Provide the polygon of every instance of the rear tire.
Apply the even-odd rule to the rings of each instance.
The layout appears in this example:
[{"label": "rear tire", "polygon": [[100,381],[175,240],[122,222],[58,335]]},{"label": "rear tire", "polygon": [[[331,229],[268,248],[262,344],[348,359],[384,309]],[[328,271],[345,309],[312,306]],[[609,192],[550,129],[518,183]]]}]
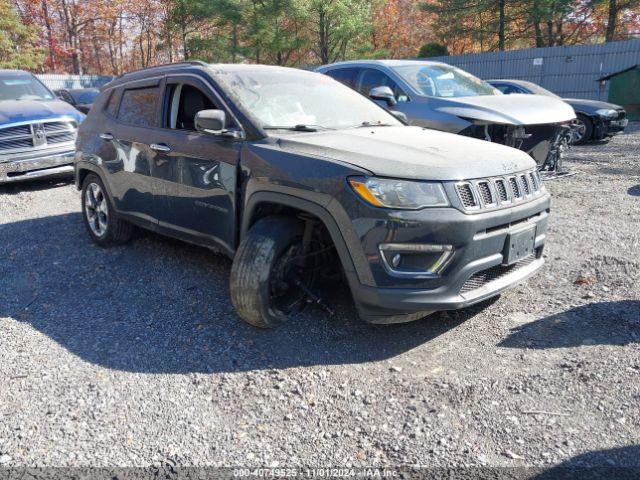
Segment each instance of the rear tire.
[{"label": "rear tire", "polygon": [[593,132],[593,123],[588,116],[581,114],[577,114],[577,123],[579,130],[580,137],[574,140],[573,144],[577,145],[581,145],[587,143],[592,138]]},{"label": "rear tire", "polygon": [[[237,250],[231,270],[230,283],[231,300],[241,318],[250,324],[262,328],[271,328],[285,321],[290,313],[304,301],[306,297],[302,292],[297,291],[290,270],[295,269],[295,264],[292,260],[296,255],[296,248],[300,245],[304,227],[302,222],[294,218],[278,216],[271,216],[259,220],[249,231]],[[291,289],[291,300],[278,296],[276,291],[283,284]]]},{"label": "rear tire", "polygon": [[100,246],[105,247],[121,244],[128,242],[133,234],[134,228],[131,224],[119,218],[116,213],[109,198],[103,183],[99,177],[95,174],[91,173],[86,176],[83,182],[82,189],[82,208],[84,224],[92,240]]}]

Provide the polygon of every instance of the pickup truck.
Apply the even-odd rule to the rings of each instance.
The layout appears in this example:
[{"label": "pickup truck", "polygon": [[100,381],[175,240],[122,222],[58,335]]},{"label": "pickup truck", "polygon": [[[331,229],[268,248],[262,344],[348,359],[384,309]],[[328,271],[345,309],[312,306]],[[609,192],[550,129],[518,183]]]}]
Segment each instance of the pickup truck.
[{"label": "pickup truck", "polygon": [[0,70],[0,184],[63,175],[70,176],[73,172],[73,162],[77,129],[84,116],[70,105],[60,100],[43,84],[33,75],[25,71],[9,70]]},{"label": "pickup truck", "polygon": [[134,225],[217,250],[233,259],[230,277],[230,297],[240,317],[254,326],[271,327],[286,320],[310,302],[323,304],[323,280],[345,278],[361,319],[376,323],[402,322],[421,318],[435,311],[462,308],[494,296],[542,268],[550,199],[532,158],[520,150],[480,140],[407,125],[385,109],[332,78],[317,73],[281,67],[254,65],[215,65],[191,62],[156,67],[122,75],[104,87],[79,130],[74,171],[86,229],[92,240],[104,247],[129,241]]}]

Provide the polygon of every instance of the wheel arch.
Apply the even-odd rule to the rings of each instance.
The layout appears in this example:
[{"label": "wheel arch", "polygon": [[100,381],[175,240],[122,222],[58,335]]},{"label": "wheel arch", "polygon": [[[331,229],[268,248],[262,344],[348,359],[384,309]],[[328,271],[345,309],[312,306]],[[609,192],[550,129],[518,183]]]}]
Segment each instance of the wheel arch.
[{"label": "wheel arch", "polygon": [[339,227],[337,222],[328,210],[323,206],[308,200],[277,192],[260,191],[252,194],[246,204],[242,218],[239,234],[239,241],[243,239],[246,233],[257,220],[273,214],[307,214],[316,217],[323,225],[327,231],[338,253],[344,271],[350,284],[354,282],[359,283],[354,261]]},{"label": "wheel arch", "polygon": [[121,214],[118,209],[114,201],[109,182],[108,183],[101,169],[92,163],[84,162],[75,163],[75,184],[77,189],[81,190],[85,178],[90,174],[95,174],[101,181],[107,194],[109,202],[110,202],[113,209],[119,214]]}]

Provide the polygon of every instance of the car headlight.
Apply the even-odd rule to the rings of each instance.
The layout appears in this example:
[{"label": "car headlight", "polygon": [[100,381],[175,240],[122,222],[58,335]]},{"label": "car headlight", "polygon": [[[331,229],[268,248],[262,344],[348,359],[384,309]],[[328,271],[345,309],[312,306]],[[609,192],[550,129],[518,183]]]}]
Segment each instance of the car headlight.
[{"label": "car headlight", "polygon": [[350,177],[348,180],[350,185],[361,198],[373,206],[397,209],[420,209],[426,207],[437,207],[448,206],[449,202],[441,183],[437,182],[415,181],[370,177]]},{"label": "car headlight", "polygon": [[613,109],[597,109],[595,113],[600,116],[607,118],[613,118],[617,116],[617,111]]}]

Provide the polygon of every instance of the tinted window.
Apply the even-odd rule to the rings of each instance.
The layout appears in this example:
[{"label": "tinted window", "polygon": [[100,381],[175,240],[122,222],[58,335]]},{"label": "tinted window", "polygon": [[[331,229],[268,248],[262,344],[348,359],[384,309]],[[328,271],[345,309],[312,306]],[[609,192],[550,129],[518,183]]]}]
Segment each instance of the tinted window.
[{"label": "tinted window", "polygon": [[146,127],[157,126],[156,109],[156,103],[159,92],[158,87],[151,87],[147,88],[130,89],[123,92],[120,108],[118,114],[118,119],[124,123],[135,126]]},{"label": "tinted window", "polygon": [[80,104],[92,104],[99,93],[99,90],[92,90],[86,89],[88,90],[77,90],[70,92],[71,95],[76,102]]},{"label": "tinted window", "polygon": [[106,105],[105,109],[107,113],[111,116],[115,118],[117,114],[119,101],[120,96],[116,90],[112,90],[110,97]]},{"label": "tinted window", "polygon": [[398,101],[407,101],[408,97],[388,75],[381,71],[373,69],[365,69],[361,77],[360,84],[360,92],[363,94],[368,96],[371,89],[381,86],[386,86],[390,87]]},{"label": "tinted window", "polygon": [[336,69],[326,72],[326,76],[327,75],[354,89],[356,88],[356,82],[357,76],[360,70],[356,68],[342,68],[340,69]]},{"label": "tinted window", "polygon": [[527,93],[515,86],[506,84],[493,84],[493,86],[505,94],[523,93]]}]

